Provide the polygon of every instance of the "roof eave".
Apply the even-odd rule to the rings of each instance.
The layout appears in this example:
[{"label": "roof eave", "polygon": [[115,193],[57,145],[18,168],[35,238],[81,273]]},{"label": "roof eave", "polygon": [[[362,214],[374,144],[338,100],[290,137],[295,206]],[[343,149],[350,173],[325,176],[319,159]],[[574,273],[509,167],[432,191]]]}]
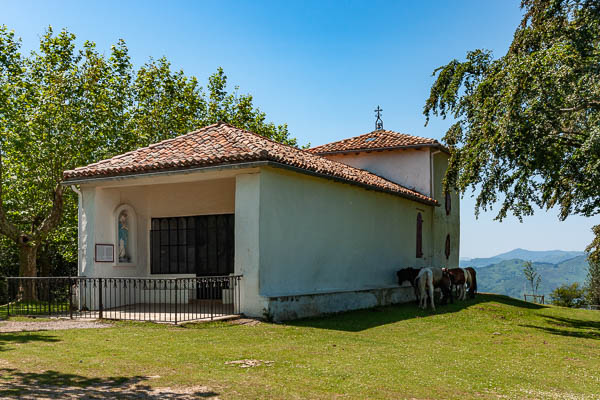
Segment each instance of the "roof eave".
[{"label": "roof eave", "polygon": [[332,180],[357,186],[369,190],[386,193],[431,206],[439,206],[439,203],[433,199],[424,199],[417,196],[406,193],[391,190],[350,180],[332,175],[317,172],[273,161],[258,161],[235,163],[229,163],[191,168],[184,168],[141,172],[137,173],[119,174],[109,176],[103,175],[94,175],[83,177],[77,177],[64,179],[61,184],[66,186],[71,185],[101,182],[107,182],[132,178],[137,178],[153,176],[162,176],[171,174],[188,173],[199,171],[203,171],[257,167],[270,166],[278,168],[290,170],[300,173]]}]

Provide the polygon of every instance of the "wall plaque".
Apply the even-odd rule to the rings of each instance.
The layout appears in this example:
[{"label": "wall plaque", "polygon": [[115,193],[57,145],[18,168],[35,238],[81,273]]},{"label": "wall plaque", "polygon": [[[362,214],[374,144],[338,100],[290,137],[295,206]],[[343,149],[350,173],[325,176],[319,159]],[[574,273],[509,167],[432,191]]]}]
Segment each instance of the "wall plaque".
[{"label": "wall plaque", "polygon": [[114,244],[95,244],[95,262],[114,262]]}]

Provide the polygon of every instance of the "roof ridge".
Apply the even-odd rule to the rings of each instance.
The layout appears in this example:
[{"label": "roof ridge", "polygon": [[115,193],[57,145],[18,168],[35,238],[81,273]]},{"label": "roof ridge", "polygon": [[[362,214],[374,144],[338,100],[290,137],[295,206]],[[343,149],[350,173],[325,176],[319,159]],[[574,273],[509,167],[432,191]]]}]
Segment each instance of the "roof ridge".
[{"label": "roof ridge", "polygon": [[[242,128],[238,128],[223,121],[223,125],[233,129],[242,131],[266,140],[273,143],[277,145],[281,145],[286,146],[294,150],[303,152],[311,157],[317,157],[322,160],[325,160],[326,162],[340,165],[351,170],[355,170],[360,171],[367,174],[375,176],[392,184],[397,185],[403,188],[417,193],[422,195],[424,195],[415,189],[412,189],[401,184],[390,180],[384,177],[367,170],[349,165],[340,161],[333,160],[300,148],[289,145],[285,143],[278,142],[264,136],[258,134],[254,132],[246,130]],[[363,135],[359,135],[362,136],[367,135],[377,131],[374,131]],[[261,149],[262,151],[267,149]],[[395,133],[397,132],[389,131]]]},{"label": "roof ridge", "polygon": [[279,145],[286,146],[292,149],[301,151],[314,155],[306,150],[290,145],[286,143],[278,142],[265,136],[256,133],[245,129],[236,127],[226,122],[223,122],[223,125],[227,126],[234,129],[240,130],[242,131],[258,137],[272,143]]},{"label": "roof ridge", "polygon": [[308,151],[314,154],[320,151],[327,152],[332,151],[349,152],[354,151],[367,150],[374,146],[362,146],[358,143],[353,145],[353,142],[359,142],[363,139],[367,140],[371,137],[374,137],[373,142],[380,142],[384,140],[392,141],[397,140],[411,141],[416,143],[409,144],[405,143],[396,144],[388,143],[373,148],[399,148],[414,145],[433,145],[440,144],[437,139],[429,138],[388,130],[375,130],[360,135],[331,142],[310,148]]}]

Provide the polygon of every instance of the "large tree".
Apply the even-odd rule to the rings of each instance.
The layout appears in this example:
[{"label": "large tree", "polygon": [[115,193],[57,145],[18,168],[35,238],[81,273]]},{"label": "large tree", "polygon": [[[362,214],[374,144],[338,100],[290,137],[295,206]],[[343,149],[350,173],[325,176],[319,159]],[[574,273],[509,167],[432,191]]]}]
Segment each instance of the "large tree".
[{"label": "large tree", "polygon": [[[502,220],[509,212],[520,218],[534,213],[533,205],[547,209],[557,206],[561,220],[573,214],[590,217],[600,213],[600,3],[596,0],[522,0],[523,18],[505,55],[495,58],[490,51],[478,50],[468,52],[464,61],[454,60],[434,71],[436,78],[424,108],[427,121],[431,116],[452,117],[454,122],[445,135],[444,140],[452,152],[444,184],[453,186],[462,192],[471,189],[477,193],[476,212],[491,209],[496,202],[501,203],[496,219]],[[596,239],[588,248],[591,262],[600,260],[600,224],[593,228]]]},{"label": "large tree", "polygon": [[252,96],[227,92],[225,74],[221,68],[210,77],[206,94],[196,78],[187,76],[181,71],[173,71],[165,58],[150,61],[135,71],[130,61],[126,45],[122,40],[113,46],[108,57],[99,53],[93,42],[86,42],[78,49],[75,36],[64,29],[56,35],[50,27],[41,39],[39,49],[26,56],[20,53],[21,41],[5,25],[0,27],[0,234],[18,246],[20,276],[36,276],[38,269],[36,262],[39,249],[54,249],[67,259],[75,259],[77,255],[76,222],[76,196],[61,185],[62,173],[67,170],[187,132],[196,128],[221,120],[295,146],[296,140],[290,137],[286,126],[266,122],[266,115],[254,106]]}]

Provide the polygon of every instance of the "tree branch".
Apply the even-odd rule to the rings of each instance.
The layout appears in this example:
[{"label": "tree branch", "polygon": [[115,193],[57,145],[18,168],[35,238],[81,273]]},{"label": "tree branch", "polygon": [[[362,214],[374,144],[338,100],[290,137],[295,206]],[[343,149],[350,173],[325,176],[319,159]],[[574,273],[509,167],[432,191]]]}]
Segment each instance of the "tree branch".
[{"label": "tree branch", "polygon": [[64,200],[63,198],[64,188],[59,182],[54,191],[53,206],[50,212],[38,228],[34,231],[32,236],[34,240],[39,241],[37,242],[44,240],[50,232],[56,228],[59,224],[62,218],[64,207]]},{"label": "tree branch", "polygon": [[580,104],[580,105],[568,108],[560,108],[559,111],[564,112],[570,112],[581,111],[588,108],[600,108],[600,101],[597,101],[591,100]]}]

